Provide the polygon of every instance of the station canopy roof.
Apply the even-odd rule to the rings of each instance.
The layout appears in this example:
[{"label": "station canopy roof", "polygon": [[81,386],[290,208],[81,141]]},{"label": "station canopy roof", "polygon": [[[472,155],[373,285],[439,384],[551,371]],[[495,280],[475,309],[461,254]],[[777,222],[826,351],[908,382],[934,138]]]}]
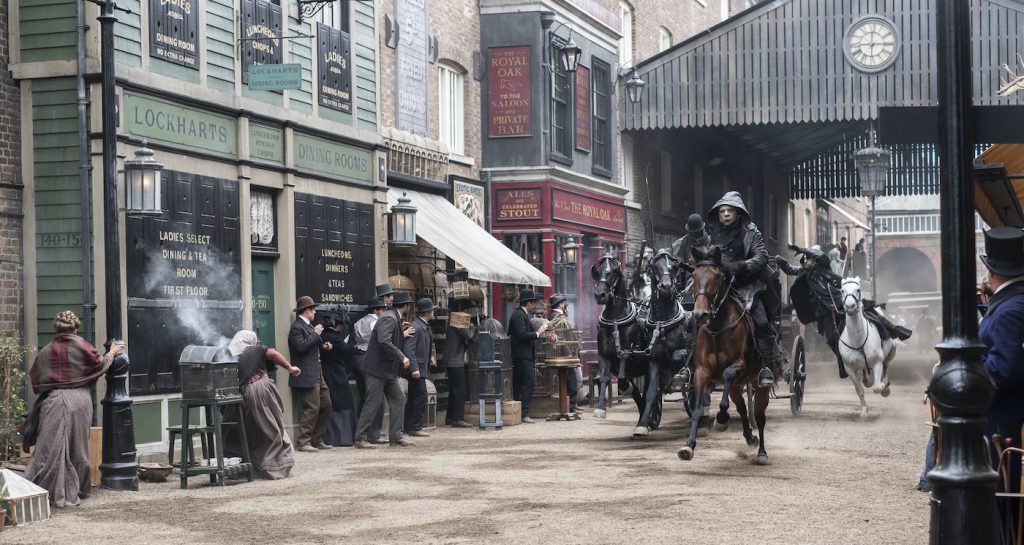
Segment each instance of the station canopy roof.
[{"label": "station canopy roof", "polygon": [[979,156],[975,163],[975,205],[978,212],[990,227],[1009,226],[1024,227],[1024,144],[999,144],[991,147]]},{"label": "station canopy roof", "polygon": [[416,209],[416,234],[439,251],[454,260],[468,271],[469,278],[482,281],[529,285],[546,287],[552,285],[549,277],[523,259],[475,223],[442,196],[410,190],[391,189],[388,193],[388,207],[396,205],[403,191]]}]

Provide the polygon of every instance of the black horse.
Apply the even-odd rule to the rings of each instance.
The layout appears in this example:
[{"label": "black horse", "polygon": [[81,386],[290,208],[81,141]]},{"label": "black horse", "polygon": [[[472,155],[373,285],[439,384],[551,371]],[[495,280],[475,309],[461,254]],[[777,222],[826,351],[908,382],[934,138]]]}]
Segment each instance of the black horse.
[{"label": "black horse", "polygon": [[598,342],[598,355],[601,373],[597,406],[594,412],[594,418],[606,418],[607,395],[614,366],[621,392],[631,388],[634,400],[642,413],[641,399],[637,388],[632,388],[631,378],[643,376],[647,365],[647,355],[642,351],[648,346],[649,338],[646,330],[639,319],[637,305],[629,300],[625,279],[618,259],[610,255],[604,255],[591,268],[591,274],[595,284],[594,293],[596,302],[605,307],[599,319]]},{"label": "black horse", "polygon": [[652,287],[648,313],[644,323],[651,336],[646,351],[649,357],[643,396],[644,407],[638,425],[634,431],[634,437],[642,437],[659,426],[662,409],[662,396],[667,391],[672,379],[684,366],[687,355],[684,328],[688,315],[679,299],[680,285],[685,275],[679,261],[667,250],[662,249],[647,264],[646,272],[652,283]]}]

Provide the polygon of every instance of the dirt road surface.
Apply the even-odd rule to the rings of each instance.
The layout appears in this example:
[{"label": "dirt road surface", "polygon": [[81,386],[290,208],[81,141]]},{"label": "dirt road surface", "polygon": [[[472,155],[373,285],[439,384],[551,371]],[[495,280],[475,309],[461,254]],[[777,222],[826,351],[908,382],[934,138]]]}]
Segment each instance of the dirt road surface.
[{"label": "dirt road surface", "polygon": [[788,402],[776,401],[769,407],[766,442],[772,465],[761,467],[750,462],[755,451],[743,442],[737,417],[729,430],[699,441],[694,461],[681,462],[674,453],[685,437],[684,416],[678,404],[667,404],[663,427],[641,442],[630,438],[637,414],[631,402],[613,407],[607,420],[595,420],[587,410],[582,421],[521,425],[497,431],[439,429],[410,449],[357,450],[340,448],[318,453],[298,453],[292,478],[280,481],[236,482],[220,489],[197,477],[187,490],[179,490],[176,475],[163,484],[142,483],[139,493],[99,491],[77,508],[57,510],[51,520],[0,532],[0,543],[51,544],[148,543],[174,545],[261,543],[617,543],[909,545],[927,543],[928,496],[914,489],[922,462],[928,412],[920,402],[931,365],[899,355],[892,371],[893,396],[868,398],[872,416],[861,421],[852,384],[837,378],[834,363],[811,363],[804,412],[791,417]]}]

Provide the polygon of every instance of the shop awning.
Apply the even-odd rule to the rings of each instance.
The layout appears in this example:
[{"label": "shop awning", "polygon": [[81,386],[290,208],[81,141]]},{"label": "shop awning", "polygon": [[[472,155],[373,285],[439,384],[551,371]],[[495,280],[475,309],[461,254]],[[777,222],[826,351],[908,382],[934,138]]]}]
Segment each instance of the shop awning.
[{"label": "shop awning", "polygon": [[823,203],[824,202],[834,210],[846,218],[855,225],[867,231],[872,231],[871,227],[862,222],[852,215],[846,211],[841,208],[831,201],[827,199],[822,199]]},{"label": "shop awning", "polygon": [[441,196],[409,190],[391,189],[388,193],[388,208],[396,204],[401,193],[405,192],[416,210],[416,234],[439,251],[457,262],[468,271],[469,278],[482,281],[550,287],[551,282],[547,275],[524,260],[467,217],[458,209]]},{"label": "shop awning", "polygon": [[979,156],[975,163],[975,203],[977,211],[990,227],[1005,226],[1024,227],[1024,144],[999,144],[991,147]]}]

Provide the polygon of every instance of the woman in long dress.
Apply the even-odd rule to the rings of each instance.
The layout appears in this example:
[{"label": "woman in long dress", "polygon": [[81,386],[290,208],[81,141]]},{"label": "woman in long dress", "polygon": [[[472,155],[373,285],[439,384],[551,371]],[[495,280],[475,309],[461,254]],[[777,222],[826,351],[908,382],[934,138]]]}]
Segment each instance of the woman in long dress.
[{"label": "woman in long dress", "polygon": [[268,367],[277,364],[293,376],[300,374],[302,370],[291,365],[281,353],[272,348],[259,344],[256,333],[249,330],[242,330],[235,334],[227,348],[231,355],[238,358],[238,371],[246,433],[251,460],[260,477],[268,479],[280,479],[288,477],[294,464],[294,447],[285,429],[283,403],[274,383],[268,376]]},{"label": "woman in long dress", "polygon": [[346,313],[332,311],[325,314],[323,320],[325,328],[321,335],[321,339],[330,346],[330,350],[321,349],[321,359],[324,378],[330,392],[332,410],[325,432],[325,443],[334,446],[353,446],[356,423],[356,412],[348,378],[348,370],[353,353],[349,337],[352,333],[352,324]]},{"label": "woman in long dress", "polygon": [[25,474],[27,478],[50,492],[50,504],[59,507],[77,506],[91,489],[88,440],[93,411],[91,392],[92,385],[103,375],[114,359],[126,350],[123,344],[111,343],[109,351],[101,357],[94,346],[77,334],[81,321],[70,311],[63,311],[54,318],[55,338],[40,350],[29,371],[32,387],[38,396],[23,430],[25,451],[35,444],[35,450]]}]

